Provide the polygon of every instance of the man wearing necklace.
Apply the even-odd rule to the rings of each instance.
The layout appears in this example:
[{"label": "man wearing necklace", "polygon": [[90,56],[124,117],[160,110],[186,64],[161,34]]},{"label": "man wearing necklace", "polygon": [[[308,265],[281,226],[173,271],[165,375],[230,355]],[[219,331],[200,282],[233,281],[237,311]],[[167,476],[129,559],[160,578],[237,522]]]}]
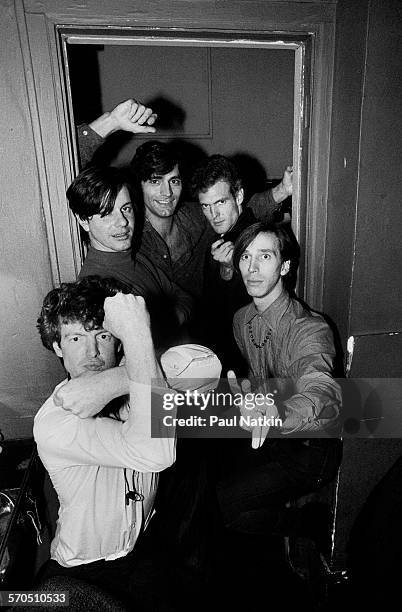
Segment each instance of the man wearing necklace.
[{"label": "man wearing necklace", "polygon": [[[340,439],[332,438],[341,403],[340,387],[332,376],[335,356],[332,332],[322,316],[310,311],[290,295],[285,287],[292,261],[292,243],[286,230],[282,227],[257,222],[243,231],[235,245],[233,257],[234,268],[240,272],[252,303],[240,309],[235,315],[233,325],[235,339],[248,364],[250,377],[256,382],[256,389],[274,392],[275,404],[253,409],[254,415],[280,417],[281,426],[272,428],[266,442],[262,437],[252,449],[249,444],[235,458],[231,457],[222,468],[218,489],[218,497],[225,524],[231,530],[242,533],[291,535],[307,529],[305,535],[314,535],[315,524],[303,525],[303,515],[284,508],[286,502],[316,490],[335,477],[341,454]],[[232,389],[237,392],[242,390],[237,383],[234,372],[229,372]]]},{"label": "man wearing necklace", "polygon": [[[214,155],[207,158],[200,163],[193,174],[191,181],[191,187],[194,198],[199,201],[200,207],[211,228],[215,231],[215,240],[211,246],[211,252],[206,261],[204,276],[204,286],[202,312],[202,339],[218,354],[225,370],[234,368],[239,375],[246,373],[244,361],[233,337],[232,326],[233,317],[237,310],[249,302],[249,297],[239,272],[234,270],[232,261],[234,242],[242,231],[257,221],[271,222],[282,214],[280,205],[272,206],[260,193],[250,199],[251,206],[244,206],[245,193],[240,175],[234,163],[223,155]],[[288,166],[285,170],[282,181],[284,194],[292,195],[292,167]]]}]

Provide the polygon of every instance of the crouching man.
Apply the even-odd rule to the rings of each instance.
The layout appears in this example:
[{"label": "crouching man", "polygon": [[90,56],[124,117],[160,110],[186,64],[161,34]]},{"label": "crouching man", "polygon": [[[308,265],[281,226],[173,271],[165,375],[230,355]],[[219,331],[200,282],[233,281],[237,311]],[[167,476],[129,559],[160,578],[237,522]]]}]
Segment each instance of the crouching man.
[{"label": "crouching man", "polygon": [[151,383],[166,387],[162,374],[155,357],[148,315],[143,298],[119,293],[121,285],[113,279],[90,276],[74,283],[65,283],[46,295],[38,322],[38,328],[44,345],[62,359],[69,378],[89,379],[93,373],[106,370],[116,365],[123,349],[129,385],[129,401],[112,402],[94,417],[83,419],[55,404],[52,394],[35,416],[34,433],[39,455],[53,482],[60,504],[56,533],[51,545],[51,557],[43,576],[66,575],[96,584],[126,600],[130,599],[135,560],[132,553],[141,532],[145,529],[152,514],[159,472],[171,465],[175,458],[175,437],[151,437]]}]

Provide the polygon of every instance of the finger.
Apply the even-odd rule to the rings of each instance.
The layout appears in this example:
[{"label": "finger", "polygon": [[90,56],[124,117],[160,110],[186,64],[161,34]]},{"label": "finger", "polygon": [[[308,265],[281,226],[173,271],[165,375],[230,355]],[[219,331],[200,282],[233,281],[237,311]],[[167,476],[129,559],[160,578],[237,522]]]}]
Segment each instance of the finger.
[{"label": "finger", "polygon": [[158,117],[156,113],[152,113],[148,119],[147,122],[148,126],[153,126]]},{"label": "finger", "polygon": [[137,108],[134,114],[131,118],[131,122],[136,123],[142,116],[146,108],[143,104],[138,104]]},{"label": "finger", "polygon": [[243,392],[243,393],[247,393],[251,391],[251,381],[250,383],[249,379],[245,378],[241,383],[241,388]]},{"label": "finger", "polygon": [[134,99],[130,99],[123,103],[122,102],[121,108],[125,110],[126,110],[126,106],[128,111],[128,116],[130,120],[137,110],[138,106],[138,102]]},{"label": "finger", "polygon": [[235,375],[234,371],[230,370],[227,373],[227,378],[230,388],[233,393],[237,393],[240,392],[240,387],[237,381],[236,375]]},{"label": "finger", "polygon": [[253,428],[252,433],[252,448],[254,449],[258,449],[261,445],[261,426],[257,426]]},{"label": "finger", "polygon": [[224,239],[221,238],[212,243],[211,247],[211,251],[213,251],[220,247],[224,242]]},{"label": "finger", "polygon": [[137,123],[140,125],[142,125],[148,121],[148,119],[152,114],[152,109],[150,108],[145,108],[144,111],[140,117],[138,118]]},{"label": "finger", "polygon": [[146,133],[154,133],[156,132],[156,128],[148,126],[142,125],[138,125],[137,123],[139,129],[137,129],[137,132]]}]

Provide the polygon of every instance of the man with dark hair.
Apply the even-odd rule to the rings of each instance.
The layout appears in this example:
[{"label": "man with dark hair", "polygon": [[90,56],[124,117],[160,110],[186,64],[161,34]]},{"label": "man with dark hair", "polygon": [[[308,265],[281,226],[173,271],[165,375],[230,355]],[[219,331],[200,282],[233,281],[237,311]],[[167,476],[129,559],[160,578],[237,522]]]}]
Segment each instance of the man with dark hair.
[{"label": "man with dark hair", "polygon": [[50,476],[60,501],[56,533],[51,545],[51,558],[44,571],[44,576],[65,575],[98,585],[121,599],[135,598],[131,581],[136,564],[132,553],[137,540],[152,516],[158,478],[157,473],[172,465],[175,457],[175,440],[162,432],[162,425],[154,419],[152,424],[153,432],[159,431],[161,437],[151,437],[151,385],[160,384],[161,391],[167,387],[155,356],[150,330],[149,316],[143,298],[121,293],[121,284],[114,280],[91,276],[73,283],[64,283],[45,297],[38,324],[43,345],[61,358],[69,378],[87,378],[91,373],[104,371],[117,365],[119,351],[123,347],[129,386],[129,403],[122,401],[119,407],[106,407],[95,417],[83,419],[55,404],[53,394],[37,413],[34,423],[34,433],[39,455]]},{"label": "man with dark hair", "polygon": [[67,190],[67,196],[70,208],[75,215],[89,242],[89,248],[79,278],[95,274],[102,276],[112,276],[125,284],[130,291],[145,298],[151,316],[153,336],[158,347],[165,346],[181,338],[183,331],[182,325],[189,319],[192,306],[191,298],[168,278],[147,256],[141,253],[134,254],[132,245],[139,241],[134,234],[139,234],[142,226],[140,214],[136,205],[127,173],[123,168],[91,166],[79,174]]},{"label": "man with dark hair", "polygon": [[[316,490],[334,478],[340,459],[340,440],[327,438],[334,433],[341,402],[341,392],[338,384],[332,377],[335,355],[332,333],[322,316],[310,311],[289,295],[284,286],[284,279],[289,271],[293,254],[292,241],[284,228],[262,223],[257,223],[244,230],[235,244],[232,263],[240,273],[248,293],[253,302],[239,310],[234,317],[233,328],[236,341],[249,366],[249,374],[254,384],[254,392],[270,393],[275,399],[244,413],[257,419],[257,424],[251,419],[250,428],[253,432],[253,448],[245,448],[242,453],[237,449],[236,461],[226,461],[218,487],[218,498],[226,526],[233,531],[254,534],[282,533],[288,535],[306,527],[298,524],[295,513],[284,509],[284,503]],[[251,391],[249,382],[238,386],[234,372],[228,374],[233,392]],[[264,443],[270,417],[276,420],[276,426],[272,428],[270,438]],[[311,437],[303,440],[302,435]]]},{"label": "man with dark hair", "polygon": [[[242,182],[236,167],[229,159],[221,155],[213,155],[202,162],[192,176],[191,187],[193,195],[200,202],[203,213],[216,234],[220,234],[220,238],[211,244],[211,253],[207,258],[205,269],[203,309],[204,317],[203,336],[220,358],[225,369],[235,369],[243,375],[245,366],[233,337],[232,328],[232,320],[235,312],[249,301],[249,297],[242,281],[240,274],[234,270],[232,260],[234,241],[245,228],[257,221],[257,217],[272,222],[281,207],[273,204],[269,191],[252,197],[248,206],[243,209],[244,193]],[[292,168],[287,166],[279,189],[283,191],[280,200],[292,193]]]},{"label": "man with dark hair", "polygon": [[[134,187],[142,196],[145,215],[144,231],[141,242],[140,251],[149,257],[174,282],[193,296],[200,297],[203,292],[204,280],[203,276],[205,260],[215,235],[215,229],[210,225],[200,209],[192,203],[180,202],[182,191],[182,180],[179,156],[171,144],[154,141],[148,141],[138,148],[131,163]],[[81,158],[88,160],[111,132],[107,127],[103,130],[102,117],[78,129],[78,136]],[[251,200],[250,205],[257,218],[265,219],[289,195],[285,183],[281,182],[279,186],[262,194],[258,194]],[[110,116],[114,116],[113,131],[117,129],[132,131],[127,116],[134,100],[127,100],[107,114],[106,124],[110,124]]]}]

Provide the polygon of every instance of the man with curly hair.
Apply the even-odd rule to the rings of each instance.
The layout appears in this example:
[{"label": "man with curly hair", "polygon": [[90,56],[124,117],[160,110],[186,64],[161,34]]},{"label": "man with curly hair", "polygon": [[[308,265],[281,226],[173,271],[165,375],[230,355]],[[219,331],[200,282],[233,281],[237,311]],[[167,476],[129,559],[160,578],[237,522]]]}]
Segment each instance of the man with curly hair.
[{"label": "man with curly hair", "polygon": [[121,293],[122,285],[113,279],[91,276],[73,283],[64,283],[45,297],[37,326],[44,346],[61,358],[70,379],[84,378],[116,366],[123,348],[129,388],[129,400],[107,406],[93,418],[80,418],[71,410],[67,411],[56,404],[53,394],[38,411],[34,423],[34,433],[39,455],[50,476],[60,502],[56,533],[51,545],[51,558],[44,571],[44,576],[65,575],[95,584],[121,598],[132,599],[132,579],[135,563],[133,551],[138,538],[152,516],[159,472],[170,466],[175,460],[175,439],[164,432],[158,420],[153,419],[152,428],[161,437],[151,437],[151,383],[165,389],[166,385],[154,353],[149,317],[143,298]]}]

